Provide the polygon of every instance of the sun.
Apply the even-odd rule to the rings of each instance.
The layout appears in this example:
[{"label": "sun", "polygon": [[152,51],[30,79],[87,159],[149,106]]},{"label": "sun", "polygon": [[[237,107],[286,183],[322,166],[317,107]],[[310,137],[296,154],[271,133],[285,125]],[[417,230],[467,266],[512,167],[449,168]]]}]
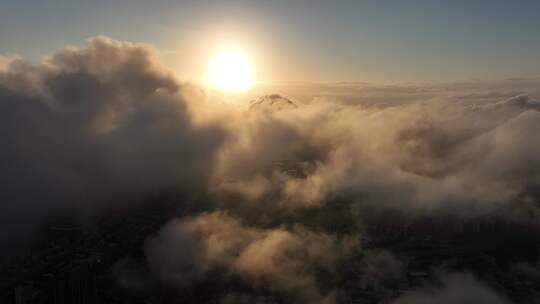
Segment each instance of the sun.
[{"label": "sun", "polygon": [[245,91],[252,87],[254,82],[254,73],[252,64],[249,56],[239,48],[228,47],[222,49],[215,54],[209,63],[207,81],[210,86],[216,89],[226,92],[236,92]]}]

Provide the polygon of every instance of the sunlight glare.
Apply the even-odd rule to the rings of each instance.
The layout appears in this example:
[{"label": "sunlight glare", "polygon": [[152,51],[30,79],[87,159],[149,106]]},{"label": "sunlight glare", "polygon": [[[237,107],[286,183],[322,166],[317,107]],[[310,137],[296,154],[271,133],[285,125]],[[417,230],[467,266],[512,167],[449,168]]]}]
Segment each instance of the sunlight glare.
[{"label": "sunlight glare", "polygon": [[254,81],[253,76],[253,68],[248,56],[241,50],[236,48],[226,48],[219,51],[211,60],[208,69],[208,84],[212,87],[225,92],[233,92],[244,91],[252,87]]}]

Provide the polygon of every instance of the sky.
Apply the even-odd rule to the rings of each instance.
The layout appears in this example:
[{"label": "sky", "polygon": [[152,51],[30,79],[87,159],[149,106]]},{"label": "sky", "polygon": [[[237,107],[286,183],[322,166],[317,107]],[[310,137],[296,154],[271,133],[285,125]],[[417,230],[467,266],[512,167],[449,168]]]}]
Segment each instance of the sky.
[{"label": "sky", "polygon": [[118,40],[152,43],[162,51],[163,61],[185,79],[200,79],[206,65],[214,50],[222,45],[235,45],[246,50],[255,62],[258,81],[368,81],[372,82],[482,80],[513,78],[535,78],[540,76],[540,2],[532,0],[512,1],[439,1],[412,0],[408,1],[214,1],[169,0],[157,1],[122,0],[110,1],[44,0],[40,1],[18,0],[0,0],[0,54],[21,56],[35,61],[66,45],[84,45],[88,38],[103,34]]}]

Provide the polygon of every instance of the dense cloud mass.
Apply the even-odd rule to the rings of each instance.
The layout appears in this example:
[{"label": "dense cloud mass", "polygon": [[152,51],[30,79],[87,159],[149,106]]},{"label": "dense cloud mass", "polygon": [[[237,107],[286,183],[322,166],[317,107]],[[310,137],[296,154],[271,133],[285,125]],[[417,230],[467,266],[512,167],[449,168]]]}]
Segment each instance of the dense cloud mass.
[{"label": "dense cloud mass", "polygon": [[295,227],[291,230],[280,228],[266,229],[247,227],[243,225],[236,219],[221,213],[213,213],[191,218],[174,221],[166,225],[157,236],[146,242],[150,267],[168,282],[183,287],[195,283],[213,269],[222,268],[227,272],[235,273],[245,277],[256,284],[266,283],[277,290],[298,293],[301,301],[310,303],[324,301],[325,296],[318,293],[316,271],[325,271],[329,277],[338,261],[352,252],[356,244],[349,239],[339,240],[334,236],[311,232],[301,227]]},{"label": "dense cloud mass", "polygon": [[[262,296],[274,292],[299,303],[339,303],[342,295],[344,261],[356,258],[363,262],[346,271],[357,271],[375,285],[394,286],[404,275],[404,262],[385,250],[363,250],[372,235],[390,227],[414,229],[412,222],[448,216],[455,224],[488,216],[519,225],[534,237],[538,236],[540,164],[540,102],[535,99],[539,86],[534,80],[509,80],[496,85],[456,83],[445,86],[372,86],[365,84],[306,85],[308,93],[291,88],[292,100],[276,94],[256,99],[251,107],[246,103],[245,107],[215,101],[195,85],[181,83],[158,61],[158,51],[148,45],[128,43],[101,37],[91,39],[85,48],[65,48],[36,65],[17,58],[0,58],[0,169],[2,210],[0,240],[6,251],[24,238],[32,237],[42,224],[59,213],[77,217],[102,214],[111,209],[128,209],[147,199],[171,192],[182,217],[170,221],[145,242],[145,266],[129,260],[119,261],[112,272],[120,283],[136,291],[158,283],[183,292],[212,280],[248,282],[248,289],[234,290],[221,298],[223,303],[263,303]],[[455,275],[442,279],[441,285],[396,298],[396,303],[509,303],[471,275]],[[537,272],[517,267],[529,274]]]},{"label": "dense cloud mass", "polygon": [[[0,157],[2,161],[2,184],[6,187],[0,195],[4,206],[0,221],[19,230],[63,208],[92,209],[98,204],[133,199],[169,188],[183,186],[193,192],[203,185],[211,172],[215,152],[226,136],[226,132],[218,125],[194,126],[185,101],[180,93],[181,87],[155,60],[154,50],[149,46],[118,42],[105,38],[94,38],[86,49],[64,49],[37,66],[18,60],[13,61],[0,75],[0,131],[4,142]],[[9,237],[10,229],[3,229],[1,239]]]},{"label": "dense cloud mass", "polygon": [[[377,109],[323,102],[270,116],[263,114],[247,118],[248,129],[236,133],[237,140],[234,146],[223,152],[221,165],[226,178],[234,181],[222,185],[223,190],[241,193],[247,200],[266,201],[271,205],[292,208],[299,206],[322,206],[338,198],[345,198],[353,204],[375,207],[385,207],[422,212],[447,212],[464,217],[492,212],[510,204],[525,204],[533,198],[527,195],[536,187],[538,173],[538,137],[533,130],[538,127],[540,117],[535,101],[520,96],[501,102],[484,105],[464,105],[446,102],[417,103]],[[294,170],[298,171],[304,178],[291,178],[270,169],[276,160],[283,161]]]}]

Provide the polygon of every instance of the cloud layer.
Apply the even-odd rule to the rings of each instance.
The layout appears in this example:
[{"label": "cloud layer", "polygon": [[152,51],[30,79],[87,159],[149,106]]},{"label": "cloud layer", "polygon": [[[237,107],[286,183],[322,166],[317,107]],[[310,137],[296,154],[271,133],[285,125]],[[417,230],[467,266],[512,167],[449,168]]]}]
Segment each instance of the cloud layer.
[{"label": "cloud layer", "polygon": [[[18,59],[0,59],[0,173],[2,211],[0,241],[6,250],[23,237],[30,237],[41,224],[56,214],[86,215],[126,208],[164,192],[174,192],[179,210],[194,196],[201,202],[198,211],[172,221],[147,240],[145,250],[149,272],[138,266],[137,276],[147,276],[181,291],[211,280],[240,280],[251,288],[254,294],[230,293],[222,301],[245,302],[271,291],[301,303],[339,302],[342,262],[362,254],[361,271],[374,280],[386,282],[401,278],[403,263],[386,251],[362,253],[360,238],[368,236],[368,224],[409,219],[425,219],[447,216],[457,221],[493,216],[523,225],[538,237],[540,164],[540,102],[521,93],[538,93],[538,82],[510,79],[496,86],[504,91],[491,91],[493,84],[463,83],[426,86],[372,86],[365,84],[339,84],[308,87],[315,99],[295,100],[294,106],[274,108],[268,98],[258,99],[258,107],[241,107],[219,102],[194,85],[179,82],[158,60],[158,51],[150,46],[97,37],[90,40],[85,48],[64,48],[37,65]],[[398,298],[397,303],[460,303],[465,302],[508,303],[471,277],[456,275],[443,280],[443,287]],[[151,280],[145,277],[130,285],[137,286]],[[467,292],[453,293],[463,285]],[[128,282],[119,269],[119,280]],[[123,261],[116,268],[128,267]]]}]

